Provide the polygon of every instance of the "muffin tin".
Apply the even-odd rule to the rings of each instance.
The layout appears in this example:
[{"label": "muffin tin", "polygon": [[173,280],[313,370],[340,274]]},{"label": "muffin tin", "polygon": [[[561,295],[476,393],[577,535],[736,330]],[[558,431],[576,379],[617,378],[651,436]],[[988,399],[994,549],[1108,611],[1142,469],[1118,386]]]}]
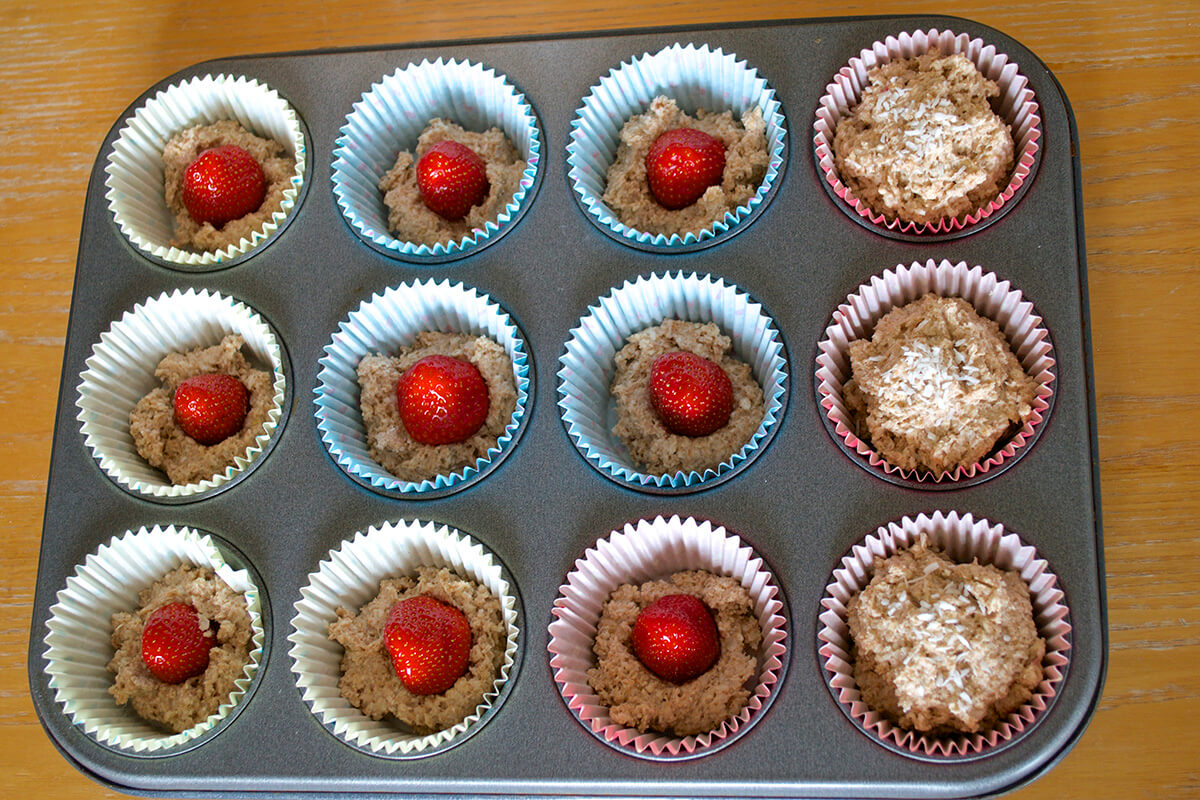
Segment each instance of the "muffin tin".
[{"label": "muffin tin", "polygon": [[[1017,40],[976,23],[956,18],[911,16],[791,21],[245,57],[199,64],[166,79],[136,100],[109,132],[93,168],[83,222],[56,423],[28,659],[32,700],[51,739],[69,761],[97,780],[121,789],[165,795],[391,792],[404,795],[771,796],[972,797],[1008,791],[1053,767],[1083,733],[1103,686],[1107,644],[1095,420],[1077,140],[1072,112],[1053,75]],[[1058,575],[1072,625],[1070,662],[1052,704],[1020,738],[971,758],[932,763],[884,748],[843,714],[824,674],[817,633],[824,589],[844,554],[883,524],[935,510],[974,514],[1018,533]],[[784,600],[789,663],[769,707],[743,737],[681,764],[631,757],[596,740],[567,708],[551,674],[547,629],[560,586],[588,548],[626,524],[662,515],[709,520],[738,535],[770,564]],[[980,266],[1013,283],[1036,307],[1053,339],[1057,364],[1054,408],[1028,452],[1013,468],[970,486],[895,486],[861,468],[826,429],[813,380],[818,343],[837,306],[860,284],[885,270],[932,258]],[[505,701],[468,740],[429,757],[397,761],[362,753],[337,739],[306,707],[289,664],[291,623],[310,573],[355,533],[402,519],[449,525],[485,545],[508,569],[520,599],[518,657]],[[722,277],[764,305],[784,342],[790,388],[773,436],[753,461],[724,482],[673,495],[652,494],[605,479],[574,447],[559,413],[556,375],[569,333],[597,300],[629,280],[669,272]],[[45,671],[47,621],[57,593],[87,556],[115,535],[153,525],[187,526],[210,532],[236,547],[260,578],[269,631],[261,667],[236,718],[198,746],[144,757],[100,745],[62,712]],[[859,225],[823,188],[810,139],[819,99],[838,69],[877,39],[932,27],[978,36],[1019,64],[1041,106],[1043,133],[1036,172],[1002,219],[961,236],[897,241]],[[526,336],[532,382],[523,434],[506,459],[478,481],[447,497],[392,498],[353,481],[332,459],[317,428],[315,397],[321,356],[342,321],[364,301],[387,288],[430,279],[463,283],[499,302]],[[760,211],[713,245],[687,253],[644,252],[603,234],[574,200],[565,157],[573,118],[593,85],[624,61],[677,44],[705,44],[746,60],[773,86],[787,122],[785,163]],[[76,419],[77,388],[92,348],[115,320],[149,296],[203,288],[246,303],[272,326],[290,357],[289,388],[276,444],[245,479],[184,504],[167,504],[125,493],[93,460]],[[395,260],[363,243],[343,217],[331,189],[333,150],[347,116],[369,87],[406,65],[440,58],[482,63],[507,77],[535,110],[543,133],[541,175],[521,217],[496,241],[443,264]],[[301,116],[310,146],[306,187],[285,229],[229,268],[199,273],[170,269],[143,256],[122,234],[104,200],[105,161],[125,120],[157,91],[195,76],[246,75],[277,90]]]}]

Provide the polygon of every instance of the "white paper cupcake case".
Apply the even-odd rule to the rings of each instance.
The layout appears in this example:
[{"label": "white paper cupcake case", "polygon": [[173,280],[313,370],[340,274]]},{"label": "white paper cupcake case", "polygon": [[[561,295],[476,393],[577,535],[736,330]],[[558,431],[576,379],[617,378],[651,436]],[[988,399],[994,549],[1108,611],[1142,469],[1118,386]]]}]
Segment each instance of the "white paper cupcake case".
[{"label": "white paper cupcake case", "polygon": [[[844,713],[872,739],[903,755],[941,759],[964,759],[995,753],[997,748],[1014,742],[1037,723],[1051,705],[1069,664],[1071,627],[1056,576],[1032,546],[1025,545],[1017,535],[985,519],[975,520],[970,514],[936,511],[931,515],[921,514],[889,523],[854,547],[834,572],[823,599],[818,636],[820,654],[830,688]],[[1029,587],[1035,623],[1046,644],[1043,678],[1029,703],[1014,711],[990,733],[936,736],[900,729],[863,702],[853,675],[850,635],[846,619],[846,603],[870,582],[875,564],[916,543],[923,532],[931,544],[943,549],[952,560],[965,564],[978,557],[979,563],[1018,572]]]},{"label": "white paper cupcake case", "polygon": [[[262,664],[265,636],[260,592],[248,570],[232,567],[211,536],[187,527],[152,527],[114,537],[78,566],[58,595],[47,622],[45,669],[56,700],[70,719],[101,744],[128,754],[167,755],[182,751],[183,746],[197,743],[238,708]],[[138,606],[138,594],[182,563],[208,567],[233,589],[245,595],[252,626],[250,659],[232,694],[212,716],[184,732],[171,734],[139,717],[128,705],[118,706],[108,691],[114,680],[106,666],[115,653],[111,643],[113,613],[134,611]]]},{"label": "white paper cupcake case", "polygon": [[[1041,133],[1040,109],[1026,78],[1009,58],[978,38],[933,28],[889,37],[863,50],[835,75],[818,104],[813,140],[818,167],[828,186],[839,199],[839,206],[852,216],[867,220],[881,233],[922,234],[946,234],[969,229],[1012,204],[1014,195],[1032,176],[1036,163]],[[895,59],[915,57],[935,49],[944,54],[962,53],[987,78],[997,83],[1001,93],[996,103],[998,115],[1010,125],[1014,142],[1014,167],[1008,183],[994,200],[980,209],[965,216],[922,223],[905,222],[896,218],[891,220],[869,208],[843,183],[836,170],[833,143],[838,123],[861,100],[862,92],[869,84],[867,74],[870,69]]]},{"label": "white paper cupcake case", "polygon": [[[250,468],[258,464],[276,436],[283,414],[287,382],[285,354],[272,329],[257,313],[239,301],[208,290],[189,289],[149,298],[122,315],[94,346],[78,384],[77,415],[86,444],[103,471],[122,488],[134,495],[163,502],[182,502],[200,498],[246,474]],[[252,364],[272,371],[274,393],[267,421],[251,446],[222,472],[198,483],[175,485],[139,455],[130,432],[129,414],[140,398],[161,385],[154,373],[159,361],[170,353],[217,345],[225,335],[236,333],[244,337],[243,352]]]},{"label": "white paper cupcake case", "polygon": [[[927,488],[952,487],[957,482],[988,477],[1025,454],[1042,429],[1053,402],[1055,380],[1053,350],[1049,334],[1031,303],[1023,298],[1022,292],[981,267],[930,259],[923,263],[900,265],[870,279],[837,308],[818,348],[815,376],[818,400],[834,438],[843,440],[846,452],[856,454],[868,471],[889,481],[904,481]],[[843,400],[843,386],[852,376],[849,354],[851,342],[871,336],[878,321],[889,311],[914,301],[930,292],[945,297],[960,297],[968,301],[980,315],[996,321],[1026,373],[1038,383],[1031,414],[1017,432],[981,462],[936,476],[929,472],[901,469],[887,462],[853,431],[851,416]]]},{"label": "white paper cupcake case", "polygon": [[[568,575],[554,604],[548,649],[554,678],[569,710],[594,736],[623,753],[659,760],[686,759],[705,755],[733,742],[760,719],[773,699],[786,671],[788,651],[784,605],[773,575],[760,557],[736,535],[708,521],[676,516],[631,522],[590,547]],[[661,578],[682,570],[703,570],[737,579],[750,595],[763,635],[756,684],[745,707],[713,731],[679,738],[655,732],[644,733],[611,721],[608,711],[587,681],[587,671],[595,666],[594,641],[603,603],[619,585]]]},{"label": "white paper cupcake case", "polygon": [[[501,462],[516,447],[534,391],[531,364],[524,336],[506,311],[488,296],[462,284],[430,280],[392,287],[364,302],[340,324],[320,361],[315,403],[318,430],[333,460],[355,481],[382,494],[409,499],[436,497],[466,488]],[[399,480],[371,457],[361,410],[357,366],[365,355],[377,353],[389,355],[413,343],[417,334],[426,331],[454,332],[488,337],[500,344],[512,360],[517,393],[516,406],[509,422],[495,446],[473,464],[420,482]]]},{"label": "white paper cupcake case", "polygon": [[[296,603],[290,636],[292,669],[304,702],[327,729],[347,744],[373,755],[397,758],[414,758],[436,754],[467,739],[484,725],[507,695],[506,686],[517,672],[520,617],[516,588],[498,559],[471,537],[452,528],[425,521],[399,521],[359,532],[328,555],[301,590],[302,599]],[[380,580],[414,574],[420,566],[445,567],[488,588],[500,600],[507,636],[503,661],[492,690],[486,694],[473,713],[449,728],[426,736],[408,733],[396,720],[371,720],[341,696],[338,686],[344,649],[327,635],[338,606],[356,610],[378,595]]]},{"label": "white paper cupcake case", "polygon": [[[569,436],[588,463],[615,482],[640,490],[662,493],[690,491],[708,487],[730,477],[757,454],[774,433],[783,414],[787,384],[786,355],[777,327],[761,306],[733,284],[705,275],[672,273],[643,276],[616,289],[591,306],[570,334],[560,361],[558,395],[560,412]],[[713,469],[657,475],[640,472],[622,442],[611,432],[616,422],[616,405],[609,389],[615,373],[615,355],[631,334],[669,319],[715,323],[732,341],[734,355],[751,366],[753,375],[764,391],[765,414],[761,424],[746,445]]]},{"label": "white paper cupcake case", "polygon": [[[173,268],[196,270],[219,268],[263,245],[296,209],[307,171],[307,147],[302,125],[294,109],[271,88],[250,78],[221,74],[191,78],[157,93],[138,109],[119,133],[106,162],[106,199],[116,224],[131,243],[142,252]],[[224,120],[234,120],[256,135],[280,142],[297,164],[279,211],[249,238],[218,251],[196,252],[173,247],[170,243],[174,233],[174,215],[167,206],[164,196],[164,169],[162,158],[164,146],[171,137],[189,127],[211,124]]]},{"label": "white paper cupcake case", "polygon": [[[735,229],[763,206],[782,174],[786,160],[786,125],[780,104],[774,91],[753,67],[716,47],[677,44],[623,63],[594,85],[574,117],[567,152],[570,183],[589,219],[604,231],[625,243],[644,249],[669,252],[714,243],[714,239]],[[607,172],[616,157],[622,127],[630,117],[644,112],[658,95],[670,96],[687,113],[693,114],[700,108],[717,113],[732,109],[735,119],[756,106],[761,112],[766,125],[769,156],[767,172],[755,195],[746,203],[698,233],[664,235],[635,230],[621,222],[602,200],[607,182]]]},{"label": "white paper cupcake case", "polygon": [[[335,199],[351,229],[372,246],[389,256],[432,263],[463,256],[509,231],[531,201],[541,172],[542,133],[534,110],[504,75],[480,64],[439,59],[403,67],[372,86],[354,106],[340,132],[333,155],[332,182]],[[393,167],[400,150],[414,151],[421,131],[436,117],[446,118],[468,130],[483,132],[495,126],[505,133],[526,162],[517,190],[497,218],[456,241],[439,242],[433,246],[397,240],[388,230],[388,211],[378,184],[383,175]]]}]

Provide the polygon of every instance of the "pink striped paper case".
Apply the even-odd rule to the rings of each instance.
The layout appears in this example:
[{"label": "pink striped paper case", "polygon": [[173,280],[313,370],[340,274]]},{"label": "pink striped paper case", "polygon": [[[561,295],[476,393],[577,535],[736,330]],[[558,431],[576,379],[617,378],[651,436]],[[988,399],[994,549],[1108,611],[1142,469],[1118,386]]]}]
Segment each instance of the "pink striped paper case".
[{"label": "pink striped paper case", "polygon": [[[1069,664],[1071,627],[1056,577],[1032,546],[1025,545],[1017,535],[985,519],[976,520],[969,514],[937,511],[888,523],[857,545],[843,558],[827,586],[819,619],[820,654],[830,687],[845,714],[870,736],[893,750],[918,757],[971,758],[989,754],[998,746],[1013,742],[1032,728],[1051,705]],[[848,601],[870,583],[875,564],[916,543],[922,534],[954,561],[966,564],[977,558],[979,563],[1017,572],[1029,587],[1035,624],[1046,645],[1042,679],[1029,702],[1013,712],[994,729],[983,733],[938,736],[902,729],[863,703],[853,675],[852,648],[846,617]]]},{"label": "pink striped paper case", "polygon": [[[761,717],[776,693],[783,674],[787,648],[787,634],[782,602],[774,577],[760,557],[736,535],[708,521],[674,516],[630,523],[589,548],[562,585],[554,606],[548,647],[554,678],[569,709],[596,737],[623,753],[655,760],[681,760],[703,756],[744,735]],[[716,729],[702,734],[680,737],[628,728],[612,721],[606,708],[588,683],[587,671],[596,665],[593,644],[603,603],[617,586],[664,577],[680,570],[702,570],[737,578],[752,598],[763,635],[756,682],[746,706]]]},{"label": "pink striped paper case", "polygon": [[[1008,57],[980,39],[935,28],[892,36],[863,50],[835,75],[819,102],[814,128],[814,146],[818,169],[851,215],[861,217],[886,230],[908,234],[945,234],[965,229],[993,215],[1010,203],[1016,193],[1031,176],[1036,162],[1041,134],[1040,109],[1026,78]],[[893,60],[919,56],[932,50],[945,54],[962,53],[981,73],[999,86],[1000,94],[993,102],[994,111],[1010,126],[1014,144],[1014,166],[1008,184],[993,201],[971,214],[921,223],[890,219],[870,208],[843,183],[836,170],[833,143],[838,123],[860,102],[864,90],[869,84],[867,71]]]},{"label": "pink striped paper case", "polygon": [[[880,477],[887,475],[930,484],[966,480],[981,476],[1023,455],[1040,432],[1053,404],[1055,374],[1052,342],[1040,316],[1017,288],[979,266],[930,260],[898,266],[871,278],[839,305],[818,346],[815,375],[820,404],[837,437],[842,439],[848,449],[862,458],[868,470]],[[890,311],[914,301],[929,293],[945,297],[961,297],[971,304],[979,315],[997,322],[1023,369],[1038,384],[1030,412],[1019,429],[1006,440],[1002,439],[985,460],[951,472],[939,473],[903,469],[886,462],[868,442],[858,437],[843,397],[843,386],[851,379],[850,344],[858,339],[869,339],[878,321]]]}]

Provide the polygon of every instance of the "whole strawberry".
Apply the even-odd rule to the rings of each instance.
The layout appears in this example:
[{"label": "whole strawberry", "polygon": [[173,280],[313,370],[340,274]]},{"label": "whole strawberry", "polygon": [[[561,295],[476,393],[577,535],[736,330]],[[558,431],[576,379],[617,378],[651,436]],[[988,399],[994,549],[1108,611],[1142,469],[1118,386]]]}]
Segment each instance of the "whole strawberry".
[{"label": "whole strawberry", "polygon": [[488,193],[490,186],[487,176],[485,162],[471,149],[455,141],[443,140],[433,145],[419,160],[416,167],[417,180],[420,197],[428,208],[447,220],[459,220],[465,217],[472,207],[481,203]]},{"label": "whole strawberry", "polygon": [[468,670],[471,641],[471,630],[465,615],[457,609],[434,598],[422,595],[398,601],[390,610],[384,630],[384,643],[398,678],[411,693],[421,695],[440,694],[452,686]]},{"label": "whole strawberry", "polygon": [[689,128],[681,128],[668,131],[659,136],[648,151],[645,161],[650,192],[660,204],[671,210],[684,208],[696,202],[710,186],[721,183],[726,161],[724,143],[705,132]]},{"label": "whole strawberry", "polygon": [[659,355],[652,364],[648,386],[651,403],[666,427],[674,434],[696,437],[709,435],[724,426],[730,418],[733,404],[732,384],[724,369],[712,361],[690,352],[678,351]]},{"label": "whole strawberry", "polygon": [[186,434],[202,445],[209,446],[216,444],[241,430],[249,407],[249,393],[243,384],[235,377],[220,373],[209,373],[186,378],[176,389],[173,400],[175,421]]},{"label": "whole strawberry", "polygon": [[250,153],[235,145],[223,145],[203,152],[185,169],[182,188],[183,203],[192,219],[200,224],[208,223],[217,228],[257,210],[263,202],[266,191],[266,182],[262,168]]},{"label": "whole strawberry", "polygon": [[664,596],[642,609],[635,620],[632,632],[632,644],[635,655],[649,670],[664,680],[676,683],[682,683],[697,677],[709,669],[720,656],[720,641],[716,625],[709,609],[701,600],[691,595],[678,594]]},{"label": "whole strawberry", "polygon": [[210,658],[210,650],[215,643],[212,630],[200,628],[198,612],[191,605],[175,602],[158,608],[148,616],[144,625],[142,637],[142,659],[153,676],[166,683],[177,684],[206,671]]},{"label": "whole strawberry", "polygon": [[487,416],[489,401],[487,385],[476,367],[470,362],[443,355],[432,355],[420,359],[401,376],[396,389],[399,414],[406,430],[415,441],[429,445],[442,445],[466,441],[481,427]]}]

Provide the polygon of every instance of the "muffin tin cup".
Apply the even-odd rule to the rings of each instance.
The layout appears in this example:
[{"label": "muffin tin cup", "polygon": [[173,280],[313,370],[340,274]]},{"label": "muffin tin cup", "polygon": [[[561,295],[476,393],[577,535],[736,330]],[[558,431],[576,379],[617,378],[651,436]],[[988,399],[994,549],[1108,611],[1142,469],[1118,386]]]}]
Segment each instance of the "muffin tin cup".
[{"label": "muffin tin cup", "polygon": [[[626,282],[592,305],[571,332],[560,360],[558,402],[564,426],[578,451],[593,468],[620,485],[650,493],[671,494],[690,492],[720,484],[745,469],[774,436],[785,410],[788,383],[786,351],[776,325],[762,307],[736,286],[718,277],[680,273],[654,274]],[[630,334],[670,319],[703,323],[713,321],[732,342],[732,354],[751,366],[752,374],[764,391],[764,419],[749,441],[715,467],[699,471],[652,474],[640,472],[622,442],[611,432],[616,421],[616,403],[609,390],[615,373],[614,354],[623,347]]]},{"label": "muffin tin cup", "polygon": [[[251,78],[221,74],[194,78],[172,85],[146,101],[120,131],[106,162],[106,199],[115,223],[133,246],[156,263],[175,269],[193,271],[219,269],[237,263],[268,244],[286,225],[299,205],[308,172],[308,147],[304,126],[294,109],[271,88]],[[174,214],[165,203],[163,149],[170,137],[192,126],[212,124],[222,120],[233,120],[258,136],[279,142],[297,163],[279,210],[249,237],[218,251],[198,252],[171,246],[174,229]]]},{"label": "muffin tin cup", "polygon": [[[995,47],[968,35],[932,28],[888,37],[863,50],[835,75],[819,102],[814,128],[814,149],[818,172],[822,175],[825,188],[849,216],[875,232],[894,238],[915,241],[937,241],[971,233],[994,221],[1014,206],[1022,189],[1030,183],[1037,168],[1041,125],[1040,109],[1027,79],[1007,55],[997,52]],[[919,56],[932,50],[945,54],[962,53],[987,78],[999,84],[1000,96],[993,103],[996,112],[1010,127],[1014,142],[1014,165],[1007,183],[996,198],[971,214],[922,223],[907,222],[896,218],[890,219],[870,208],[843,183],[836,170],[833,143],[838,124],[860,101],[864,90],[869,84],[867,73],[871,69],[894,60]]]},{"label": "muffin tin cup", "polygon": [[[246,477],[272,447],[285,418],[289,369],[285,353],[273,330],[259,314],[239,301],[216,292],[190,289],[147,299],[112,324],[92,350],[78,384],[76,403],[78,420],[85,443],[102,470],[124,490],[136,496],[164,503],[178,503],[202,499]],[[238,333],[244,338],[243,353],[253,366],[273,372],[273,395],[267,421],[251,446],[223,471],[197,483],[174,485],[162,471],[150,466],[138,453],[130,432],[130,412],[142,397],[161,385],[154,372],[160,360],[168,354],[217,345],[226,334]]]},{"label": "muffin tin cup", "polygon": [[[385,496],[408,499],[428,499],[459,491],[485,477],[511,453],[523,432],[534,394],[533,368],[525,337],[507,312],[487,295],[458,283],[428,281],[406,283],[372,296],[342,322],[320,360],[315,402],[318,431],[332,459],[353,481]],[[502,346],[512,361],[518,400],[511,418],[495,446],[471,465],[421,481],[405,481],[393,476],[370,456],[361,409],[357,367],[363,356],[375,353],[393,355],[400,347],[412,344],[418,332],[439,331],[490,337]]]},{"label": "muffin tin cup", "polygon": [[[347,224],[367,245],[390,257],[425,264],[435,264],[466,256],[491,243],[512,229],[528,208],[542,179],[542,130],[534,109],[505,75],[475,62],[439,59],[402,67],[372,86],[356,104],[343,125],[333,153],[332,180],[334,198]],[[378,182],[394,166],[399,151],[415,151],[419,135],[436,116],[447,119],[470,131],[482,132],[494,127],[501,129],[526,161],[517,189],[496,219],[458,239],[430,245],[399,240],[388,229],[388,209]]]},{"label": "muffin tin cup", "polygon": [[[1067,671],[1071,652],[1071,623],[1056,576],[1031,546],[999,524],[956,512],[935,511],[932,515],[921,514],[884,525],[845,555],[827,586],[819,618],[818,647],[829,688],[844,714],[869,737],[889,749],[906,756],[934,761],[967,760],[990,755],[1016,742],[1033,728],[1051,707]],[[1017,572],[1029,587],[1035,624],[1046,645],[1042,678],[1030,701],[1013,712],[994,729],[984,733],[937,736],[899,728],[864,703],[855,682],[846,604],[868,585],[873,575],[875,564],[916,543],[923,533],[954,562],[987,564]]]},{"label": "muffin tin cup", "polygon": [[[554,604],[548,648],[554,679],[570,712],[593,736],[622,753],[652,760],[675,761],[702,757],[735,742],[761,718],[776,697],[787,670],[789,650],[783,596],[768,566],[740,537],[708,521],[674,516],[630,523],[590,547],[568,575]],[[703,570],[737,579],[750,595],[763,635],[754,687],[746,707],[711,732],[683,737],[641,731],[615,723],[588,682],[587,671],[597,664],[592,650],[603,603],[619,585],[663,578],[682,570]]]},{"label": "muffin tin cup", "polygon": [[[387,523],[356,534],[323,560],[302,589],[290,633],[292,670],[304,702],[325,728],[345,743],[371,755],[400,759],[420,758],[440,753],[467,740],[493,717],[507,696],[519,667],[521,608],[515,582],[497,557],[469,536],[445,525],[416,520]],[[394,719],[372,720],[352,705],[339,693],[343,647],[329,638],[328,630],[340,606],[355,611],[378,595],[381,580],[414,574],[421,566],[443,567],[487,587],[500,601],[507,634],[503,660],[492,690],[485,694],[473,713],[447,729],[425,736],[414,734]]]},{"label": "muffin tin cup", "polygon": [[[126,755],[151,756],[176,755],[210,740],[232,721],[247,700],[247,695],[263,661],[266,636],[263,600],[254,575],[238,553],[209,534],[188,527],[156,526],[127,532],[104,543],[75,570],[51,607],[45,636],[44,667],[57,703],[71,720],[100,745]],[[229,698],[209,718],[180,733],[169,733],[154,723],[141,719],[129,705],[119,706],[109,692],[114,677],[107,667],[115,652],[111,642],[113,613],[136,611],[139,593],[182,564],[208,567],[230,587],[245,596],[252,626],[250,659]]]},{"label": "muffin tin cup", "polygon": [[[687,252],[711,246],[745,229],[761,213],[780,184],[787,160],[787,130],[782,108],[773,89],[746,61],[707,45],[673,44],[653,54],[645,53],[614,68],[592,88],[575,114],[567,150],[568,175],[575,197],[589,220],[608,236],[631,247],[652,252],[667,253]],[[607,182],[607,173],[616,157],[622,127],[630,117],[644,112],[659,94],[673,98],[683,112],[693,115],[700,109],[718,113],[731,109],[736,119],[757,106],[766,124],[768,164],[764,179],[750,200],[699,232],[665,235],[636,230],[622,223],[602,200]]]},{"label": "muffin tin cup", "polygon": [[[838,307],[817,348],[815,380],[817,402],[823,410],[823,422],[837,444],[856,463],[879,478],[898,485],[922,489],[954,489],[988,480],[1016,463],[1032,446],[1040,435],[1054,403],[1055,361],[1049,334],[1031,303],[1024,299],[1021,292],[980,267],[932,260],[887,270],[861,286]],[[1000,442],[982,462],[937,475],[927,471],[902,469],[886,462],[869,444],[854,433],[852,419],[843,399],[843,387],[852,376],[849,354],[851,342],[871,337],[877,322],[890,311],[914,301],[930,292],[943,297],[961,297],[971,304],[979,315],[996,321],[1025,372],[1038,383],[1030,415],[1013,436]]]}]

